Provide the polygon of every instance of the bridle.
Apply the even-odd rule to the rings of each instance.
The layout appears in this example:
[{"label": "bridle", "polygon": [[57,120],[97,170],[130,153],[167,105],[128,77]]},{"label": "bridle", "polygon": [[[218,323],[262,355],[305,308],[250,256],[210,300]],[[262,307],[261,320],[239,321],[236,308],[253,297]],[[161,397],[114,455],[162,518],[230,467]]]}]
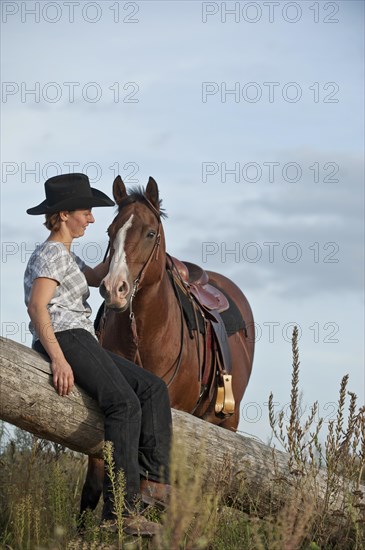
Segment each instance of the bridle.
[{"label": "bridle", "polygon": [[157,261],[159,256],[159,250],[161,239],[161,219],[160,214],[151,202],[145,197],[146,203],[149,208],[155,215],[158,221],[158,228],[156,237],[154,245],[146,261],[142,267],[139,273],[133,282],[132,292],[130,297],[129,306],[130,311],[129,316],[131,322],[131,326],[133,337],[133,341],[136,346],[136,355],[135,359],[139,359],[140,364],[142,365],[142,363],[139,352],[138,343],[138,337],[136,325],[135,316],[133,309],[133,301],[137,293],[141,283],[142,282],[148,267],[152,260],[155,254],[155,261]]},{"label": "bridle", "polygon": [[[147,259],[136,278],[134,279],[129,304],[129,317],[131,325],[132,336],[136,351],[135,352],[134,362],[137,362],[143,369],[143,365],[139,350],[139,346],[137,329],[135,315],[133,309],[133,301],[135,298],[148,268],[153,259],[158,261],[161,238],[161,217],[160,213],[148,199],[144,197],[145,205],[151,210],[158,220],[158,229],[154,245]],[[184,325],[185,327],[183,308],[180,298],[178,298],[179,303],[181,332],[180,337],[180,347],[179,354],[176,361],[176,364],[169,368],[166,374],[173,369],[170,379],[166,382],[167,387],[170,387],[181,367],[184,345]],[[102,345],[107,309],[104,304],[104,311],[100,323],[99,340]],[[110,238],[103,262],[106,260],[111,244]],[[177,296],[174,279],[172,279],[175,292]],[[198,348],[198,359],[200,363],[200,352]]]},{"label": "bridle", "polygon": [[[161,217],[159,212],[149,200],[145,197],[144,197],[147,207],[153,212],[156,217],[158,221],[158,228],[156,237],[155,242],[150,254],[145,263],[142,267],[139,273],[133,282],[133,288],[131,296],[131,302],[137,293],[138,288],[153,257],[154,253],[156,253],[155,260],[158,260],[159,253],[159,249],[161,238]],[[106,251],[103,259],[103,263],[105,262],[111,246],[111,242],[109,238],[109,240]]]},{"label": "bridle", "polygon": [[[135,361],[138,361],[142,367],[142,363],[139,351],[138,342],[138,337],[135,316],[133,309],[133,301],[136,296],[144,277],[148,267],[153,259],[157,262],[159,255],[159,251],[161,239],[161,219],[160,212],[155,207],[150,200],[145,197],[144,198],[146,205],[153,213],[156,217],[158,222],[158,226],[156,238],[152,249],[148,257],[137,276],[133,281],[132,290],[129,303],[129,318],[131,322],[131,326],[133,341],[136,347]],[[104,304],[104,310],[102,318],[100,322],[101,326],[99,340],[102,345],[104,328],[107,313],[107,309]],[[103,262],[105,262],[111,246],[110,238],[109,240],[106,252],[104,256]]]}]

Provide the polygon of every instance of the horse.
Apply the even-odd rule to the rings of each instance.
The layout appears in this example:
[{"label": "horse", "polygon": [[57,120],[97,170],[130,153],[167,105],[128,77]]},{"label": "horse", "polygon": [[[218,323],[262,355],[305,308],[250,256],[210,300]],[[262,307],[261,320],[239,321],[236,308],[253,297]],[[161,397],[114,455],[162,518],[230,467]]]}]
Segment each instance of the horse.
[{"label": "horse", "polygon": [[[173,408],[188,412],[209,422],[236,431],[239,420],[239,405],[247,386],[251,374],[254,352],[254,323],[251,308],[245,296],[233,282],[223,275],[210,271],[203,273],[213,287],[222,291],[239,311],[245,323],[245,327],[226,338],[231,362],[232,391],[234,405],[228,414],[217,414],[214,403],[219,391],[212,374],[209,388],[201,386],[207,354],[212,362],[213,351],[209,357],[205,335],[198,330],[192,331],[188,329],[170,272],[166,266],[174,264],[167,253],[162,220],[165,216],[156,181],[150,177],[146,189],[136,188],[129,194],[121,178],[117,175],[113,184],[113,196],[119,210],[108,229],[109,243],[109,270],[98,289],[104,300],[104,306],[99,337],[102,347],[133,361],[162,378],[168,386],[170,401]],[[95,509],[101,493],[104,471],[103,460],[89,456],[88,468],[81,501],[81,513],[87,508]],[[181,275],[176,275],[174,279],[181,283]]]}]

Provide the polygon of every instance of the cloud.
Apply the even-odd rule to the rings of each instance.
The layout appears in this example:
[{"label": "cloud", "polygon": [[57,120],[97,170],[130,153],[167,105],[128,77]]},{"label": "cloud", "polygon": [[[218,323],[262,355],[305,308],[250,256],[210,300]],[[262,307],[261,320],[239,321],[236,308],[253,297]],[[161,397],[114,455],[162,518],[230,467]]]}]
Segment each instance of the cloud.
[{"label": "cloud", "polygon": [[[79,162],[75,171],[83,171],[90,162],[101,167],[94,185],[110,195],[113,178],[119,172],[128,184],[146,184],[149,174],[156,178],[169,219],[163,220],[169,253],[225,274],[236,282],[248,296],[258,321],[277,319],[283,324],[296,318],[306,330],[303,353],[307,391],[323,399],[337,395],[338,372],[350,370],[360,388],[363,333],[362,309],[363,259],[363,93],[363,2],[339,2],[339,24],[324,24],[323,17],[330,14],[317,2],[320,21],[314,24],[312,3],[300,3],[304,15],[295,25],[282,20],[280,5],[274,22],[269,24],[266,11],[255,25],[229,16],[224,24],[219,13],[203,24],[201,2],[139,2],[138,24],[113,23],[117,2],[99,2],[103,17],[95,25],[79,18],[84,5],[75,6],[75,24],[67,21],[64,9],[60,23],[33,22],[31,14],[23,24],[19,13],[2,26],[4,51],[2,78],[5,82],[24,82],[29,89],[38,81],[41,87],[56,80],[64,92],[59,102],[21,100],[20,93],[2,103],[2,169],[9,161],[17,164],[17,173],[1,181],[2,243],[16,243],[1,266],[2,284],[2,321],[28,325],[21,284],[29,249],[47,236],[40,220],[25,215],[25,209],[43,200],[43,183],[46,176],[51,177],[59,166],[65,172],[70,162]],[[285,372],[289,382],[290,360],[290,341],[269,342],[263,337],[257,344],[254,372],[247,398],[263,403],[273,385],[282,403]],[[93,252],[88,243],[97,242],[104,252],[107,240],[105,231],[112,218],[112,209],[96,210],[96,222],[79,245],[81,252]],[[313,321],[320,322],[321,337],[326,323],[335,320],[341,327],[338,345],[313,344]],[[122,93],[126,81],[139,84],[138,103],[114,102],[113,83],[118,82]],[[95,104],[82,98],[82,85],[97,81],[103,89],[102,99]],[[283,100],[283,84],[296,80],[304,96],[297,104]],[[252,80],[262,88],[262,99],[254,104],[243,99],[242,87]],[[303,172],[298,182],[284,180],[282,168],[290,162],[298,164]],[[219,91],[204,104],[201,98],[203,81],[216,82]],[[337,103],[324,103],[326,82],[338,83]],[[64,82],[80,81],[73,104],[68,101]],[[268,100],[266,81],[280,81],[274,103]],[[239,102],[232,95],[222,99],[222,92],[237,82],[240,88]],[[218,172],[203,182],[203,162],[213,163]],[[262,177],[252,182],[253,168],[242,176],[248,163],[256,163],[262,171]],[[280,162],[273,182],[269,182],[267,163]],[[223,172],[239,163],[239,179]],[[93,289],[91,299],[95,314],[101,298]],[[29,172],[37,162],[41,166],[36,178]],[[44,174],[48,162],[56,165]],[[220,11],[225,3],[215,2]]]},{"label": "cloud", "polygon": [[[337,183],[314,182],[310,170],[298,183],[288,183],[278,178],[271,184],[263,182],[257,183],[253,193],[250,189],[249,197],[242,199],[247,183],[238,184],[231,182],[232,195],[229,191],[229,184],[224,184],[225,196],[224,205],[218,194],[218,184],[209,189],[216,198],[198,196],[190,213],[193,219],[189,222],[186,215],[180,214],[178,225],[180,229],[194,225],[194,235],[184,244],[178,239],[181,255],[188,259],[190,254],[199,263],[203,263],[206,268],[225,272],[243,281],[246,287],[265,291],[269,289],[284,298],[299,294],[305,299],[311,296],[327,293],[361,293],[363,288],[363,255],[364,251],[362,165],[360,158],[348,155],[326,155],[318,152],[301,156],[292,154],[285,157],[295,159],[298,166],[309,167],[316,157],[319,166],[323,167],[329,158],[335,158],[339,167]],[[199,215],[204,217],[204,224],[196,224]],[[203,214],[199,214],[199,206],[206,207]],[[324,171],[320,178],[327,177]]]}]

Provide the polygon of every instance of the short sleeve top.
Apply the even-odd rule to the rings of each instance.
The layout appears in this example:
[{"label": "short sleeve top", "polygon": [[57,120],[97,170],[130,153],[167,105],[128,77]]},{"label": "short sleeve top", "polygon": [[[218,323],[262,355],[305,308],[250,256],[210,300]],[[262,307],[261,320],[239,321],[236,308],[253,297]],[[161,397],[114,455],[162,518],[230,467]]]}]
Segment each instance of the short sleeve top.
[{"label": "short sleeve top", "polygon": [[[24,285],[25,303],[28,307],[32,285],[35,279],[41,277],[53,279],[58,283],[54,294],[47,307],[54,332],[62,331],[75,328],[82,328],[87,330],[96,338],[93,324],[90,318],[91,308],[86,300],[91,296],[85,276],[82,271],[87,265],[77,256],[68,250],[62,242],[46,241],[36,247],[28,262],[24,277]],[[33,336],[33,343],[39,339],[36,329],[30,321],[29,329]]]}]

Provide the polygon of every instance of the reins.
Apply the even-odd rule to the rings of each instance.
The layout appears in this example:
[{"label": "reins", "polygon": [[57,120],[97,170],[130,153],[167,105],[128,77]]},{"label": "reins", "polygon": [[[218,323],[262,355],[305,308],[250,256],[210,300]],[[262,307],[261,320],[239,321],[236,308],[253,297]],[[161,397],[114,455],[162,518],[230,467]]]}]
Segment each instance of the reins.
[{"label": "reins", "polygon": [[155,261],[157,261],[159,256],[159,250],[161,238],[160,228],[161,226],[161,221],[159,216],[158,218],[159,223],[158,227],[158,231],[154,245],[149,256],[135,280],[133,282],[133,286],[129,304],[129,311],[130,309],[129,317],[131,324],[131,326],[133,341],[136,347],[136,352],[134,360],[137,360],[142,368],[143,366],[139,351],[139,346],[137,329],[134,311],[133,310],[133,301],[138,291],[140,285],[143,279],[147,269],[152,259],[156,250]]},{"label": "reins", "polygon": [[103,263],[105,263],[106,259],[110,249],[110,239],[109,239],[106,251],[103,259]]},{"label": "reins", "polygon": [[[161,239],[161,220],[160,213],[150,201],[145,196],[144,198],[147,206],[155,215],[158,221],[158,229],[154,245],[146,261],[142,267],[139,273],[133,282],[133,286],[129,304],[129,318],[131,323],[131,327],[133,342],[136,348],[135,356],[134,360],[139,362],[139,363],[142,368],[143,366],[139,351],[139,346],[137,329],[135,315],[133,309],[133,301],[136,296],[148,268],[154,256],[155,261],[157,261],[159,257],[159,250]],[[99,332],[99,340],[102,345],[103,340],[104,328],[106,319],[107,309],[104,304],[104,310],[100,325],[101,323],[101,328]],[[103,261],[104,263],[110,250],[111,244],[109,239],[108,245],[104,257]],[[180,366],[181,358],[179,357],[178,367]]]},{"label": "reins", "polygon": [[[144,197],[147,206],[154,214],[158,221],[158,229],[154,245],[147,259],[136,278],[134,279],[129,304],[129,316],[133,343],[135,347],[135,354],[134,359],[143,369],[143,365],[139,350],[139,342],[135,314],[133,310],[133,303],[148,268],[153,259],[158,260],[161,240],[161,220],[160,213],[148,199]],[[166,383],[167,387],[170,387],[174,381],[181,367],[184,347],[184,315],[182,303],[176,288],[176,280],[172,273],[171,281],[174,288],[174,292],[177,297],[180,311],[180,347],[178,356],[175,362],[164,375],[164,378],[173,368],[173,371],[169,379]],[[104,310],[100,324],[99,338],[101,345],[103,341],[104,330],[107,312],[107,309],[104,305]],[[200,348],[199,337],[197,337],[198,368],[199,370],[198,377],[200,381],[202,376],[201,369],[201,352]],[[183,288],[185,287],[178,270],[170,257],[175,274]],[[108,244],[103,261],[105,262],[111,246],[110,238]],[[198,322],[195,307],[193,307],[196,323]],[[199,405],[202,395],[200,395],[198,402],[195,408]],[[188,293],[190,301],[191,295]]]},{"label": "reins", "polygon": [[[135,361],[138,360],[140,365],[143,366],[139,351],[138,338],[135,316],[133,309],[133,301],[138,291],[139,286],[152,259],[155,250],[156,248],[156,253],[155,260],[158,260],[160,242],[161,238],[160,230],[161,226],[161,222],[160,213],[149,200],[145,197],[148,206],[155,215],[159,223],[155,244],[148,258],[136,279],[134,280],[132,293],[130,299],[130,303],[129,307],[130,311],[129,316],[131,322],[131,326],[133,341],[136,347]],[[175,368],[168,382],[166,382],[167,387],[170,387],[174,380],[181,366],[183,350],[184,325],[183,310],[181,301],[179,300],[180,315],[181,321],[181,326],[180,349]]]}]

